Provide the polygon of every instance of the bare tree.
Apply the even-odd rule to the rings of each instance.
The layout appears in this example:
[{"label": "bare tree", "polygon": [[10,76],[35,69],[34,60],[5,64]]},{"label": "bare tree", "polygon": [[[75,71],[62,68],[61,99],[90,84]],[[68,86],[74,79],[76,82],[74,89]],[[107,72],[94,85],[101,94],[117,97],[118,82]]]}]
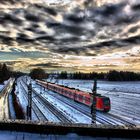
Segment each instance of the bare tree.
[{"label": "bare tree", "polygon": [[43,69],[39,68],[36,68],[31,70],[29,75],[30,75],[32,79],[39,79],[39,80],[47,78],[47,75]]}]

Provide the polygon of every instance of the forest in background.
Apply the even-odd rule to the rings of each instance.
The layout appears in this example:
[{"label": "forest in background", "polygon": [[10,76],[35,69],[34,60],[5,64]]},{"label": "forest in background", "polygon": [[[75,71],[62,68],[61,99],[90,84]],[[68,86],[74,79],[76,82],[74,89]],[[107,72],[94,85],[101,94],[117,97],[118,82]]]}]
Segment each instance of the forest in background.
[{"label": "forest in background", "polygon": [[2,84],[6,79],[7,81],[10,77],[14,77],[17,78],[21,76],[27,74],[22,72],[17,71],[13,71],[12,68],[8,67],[5,63],[1,64],[0,62],[0,84]]},{"label": "forest in background", "polygon": [[104,72],[98,73],[94,72],[88,73],[77,72],[73,73],[68,73],[65,71],[60,72],[62,73],[58,73],[58,78],[61,79],[75,79],[79,80],[77,79],[82,80],[92,80],[96,78],[97,79],[101,80],[116,81],[140,81],[140,73],[131,72],[127,71],[122,71],[110,70],[109,72],[103,73]]},{"label": "forest in background", "polygon": [[64,71],[56,73],[48,73],[43,69],[39,68],[35,68],[30,71],[30,73],[26,73],[14,71],[4,63],[5,64],[1,64],[0,62],[0,83],[3,83],[3,81],[7,80],[11,77],[13,77],[17,78],[24,75],[27,75],[31,76],[32,79],[45,79],[49,77],[60,79],[67,79],[84,80],[94,80],[95,78],[99,80],[116,81],[140,81],[140,73],[131,72],[127,71],[122,71],[110,70],[110,71],[105,73],[101,72],[102,73],[92,72],[88,73],[76,72],[70,73],[66,71]]}]

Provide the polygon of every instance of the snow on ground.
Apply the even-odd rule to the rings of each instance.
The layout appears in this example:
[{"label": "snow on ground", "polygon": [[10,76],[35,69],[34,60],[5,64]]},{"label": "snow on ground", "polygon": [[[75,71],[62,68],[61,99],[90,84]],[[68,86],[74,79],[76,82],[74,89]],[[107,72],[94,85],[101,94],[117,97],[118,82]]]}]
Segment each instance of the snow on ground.
[{"label": "snow on ground", "polygon": [[24,111],[25,112],[26,112],[27,102],[27,100],[24,94],[24,92],[21,87],[20,79],[18,79],[17,82],[16,91],[15,91],[19,101],[19,104],[20,102]]},{"label": "snow on ground", "polygon": [[3,89],[4,85],[0,85],[0,91]]},{"label": "snow on ground", "polygon": [[11,119],[16,119],[16,116],[14,108],[13,103],[12,95],[10,93],[9,98],[9,102],[10,114]]},{"label": "snow on ground", "polygon": [[33,99],[33,100],[40,109],[44,114],[47,119],[51,122],[60,122],[55,115],[50,112],[46,106],[45,106],[36,99]]},{"label": "snow on ground", "polygon": [[[133,124],[139,125],[140,123],[140,99],[140,95],[137,91],[137,93],[132,93],[130,92],[132,87],[138,90],[139,89],[138,84],[139,82],[134,82],[133,86],[131,84],[133,83],[131,82],[124,82],[120,84],[119,82],[113,82],[99,81],[98,86],[98,93],[107,96],[111,99],[111,109],[109,113],[105,113],[106,115],[97,112],[98,117],[103,117],[108,119],[108,117],[114,122],[118,120],[111,119],[111,117],[115,116],[132,123]],[[76,123],[91,123],[91,121],[90,117],[86,116],[85,116],[78,111],[79,110],[74,109],[60,100],[59,100],[53,96],[51,96],[51,94],[55,94],[56,96],[56,93],[46,90],[45,90],[38,85],[36,85],[35,81],[32,81],[32,86],[38,93],[42,93],[41,95],[47,100],[51,103],[71,120]],[[91,90],[93,86],[93,81],[89,80],[58,80],[59,84],[62,84],[67,86],[72,87],[85,91],[87,91],[91,92]],[[58,122],[58,118],[55,117],[52,112],[49,111],[46,106],[43,105],[37,98],[38,97],[33,97],[33,100],[35,103],[40,109],[47,118],[49,121]],[[27,104],[27,100],[25,97],[22,85],[24,86],[27,91],[27,88],[25,84],[22,80],[22,78],[21,78],[17,85],[17,89],[19,93],[17,94],[19,98],[20,102],[25,109],[26,109]],[[126,87],[125,86],[127,85],[131,85],[131,86],[127,86],[129,93],[124,92]],[[30,79],[25,80],[25,77],[23,81],[27,81],[29,84]],[[116,91],[115,89],[120,86],[120,90]],[[122,122],[115,122],[118,124],[122,124]],[[112,86],[110,88],[109,84],[110,85]],[[106,88],[109,87],[109,90]],[[89,108],[89,112],[90,114],[90,110]]]},{"label": "snow on ground", "polygon": [[[4,98],[2,97],[0,97],[0,120],[4,119],[3,118],[3,102]],[[0,86],[1,90],[3,89],[4,85],[2,85]]]},{"label": "snow on ground", "polygon": [[[98,82],[97,84],[97,88],[101,90],[110,91],[120,92],[131,93],[135,93],[140,94],[140,81],[128,82],[118,82],[102,81],[96,81]],[[78,89],[82,89],[80,90],[91,92],[92,90],[94,81],[92,80],[58,80],[58,84],[60,84],[65,85],[70,87],[74,87]],[[50,82],[54,82],[57,80],[53,80]],[[46,81],[50,81],[49,79]]]},{"label": "snow on ground", "polygon": [[[86,116],[85,116],[78,111],[69,106],[62,102],[58,100],[49,94],[47,90],[45,91],[43,91],[41,87],[41,90],[39,85],[38,87],[35,83],[33,83],[33,87],[36,87],[34,88],[38,93],[43,92],[42,96],[48,101],[52,104],[59,110],[69,118],[69,120],[71,120],[76,123],[87,123],[91,124],[91,118],[90,118]],[[53,118],[50,118],[50,115],[51,113],[44,112],[49,120],[56,122],[56,119],[55,121],[53,116]],[[38,105],[40,108],[42,107],[38,104]],[[56,94],[54,93],[52,92],[52,94]],[[42,106],[43,108],[45,107],[43,106]]]},{"label": "snow on ground", "polygon": [[[10,93],[12,84],[13,84],[13,81],[10,77],[10,79],[4,82],[3,89],[6,85],[7,87],[7,83],[8,84],[7,91],[7,93],[2,95],[0,95],[0,120],[5,119],[9,119],[9,105],[8,94]],[[9,83],[7,82],[11,82]]]},{"label": "snow on ground", "polygon": [[[22,77],[20,78],[18,78],[17,82],[16,93],[19,100],[19,102],[21,105],[25,113],[26,113],[26,108],[28,104],[27,97],[26,98],[27,94],[27,87],[23,81],[21,80],[27,81],[28,85],[30,82],[30,78]],[[46,106],[45,106],[37,100],[34,96],[33,94],[32,98],[34,103],[40,108],[41,112],[43,112],[43,113],[47,118],[49,121],[58,122],[60,122],[57,117],[48,110]],[[38,120],[38,119],[33,109],[32,110],[32,120]],[[23,90],[23,86],[24,88],[26,90]],[[31,86],[34,88],[34,85]]]},{"label": "snow on ground", "polygon": [[10,80],[7,80],[2,83],[4,84],[0,84],[0,93],[1,91],[8,82]]},{"label": "snow on ground", "polygon": [[[26,93],[21,86],[23,86],[20,84],[23,84],[21,78],[17,79],[17,82],[16,91],[15,91],[20,105],[21,105],[24,112],[26,115],[26,111],[28,103],[27,99],[25,95],[26,95]],[[38,120],[34,112],[33,111],[32,109],[32,119],[34,120]],[[26,91],[27,91],[27,87],[24,85]]]},{"label": "snow on ground", "polygon": [[[54,97],[49,94],[48,91],[44,91],[44,93],[42,95],[45,99],[55,106],[55,107],[66,115],[69,119],[70,120],[71,120],[76,123],[87,123],[91,124],[91,118],[90,118],[86,116],[85,116],[78,111],[67,105],[61,101],[58,100]],[[38,88],[34,89],[38,92],[40,92],[40,89]],[[56,93],[51,92],[54,94]]]},{"label": "snow on ground", "polygon": [[[101,94],[110,98],[111,102],[111,110],[109,113],[120,117],[123,118],[127,119],[127,120],[136,124],[140,124],[140,86],[140,81],[138,82],[114,82],[102,81],[98,81],[97,86],[97,93]],[[92,80],[58,80],[58,84],[76,88],[84,91],[91,92],[92,90],[94,81]]]}]

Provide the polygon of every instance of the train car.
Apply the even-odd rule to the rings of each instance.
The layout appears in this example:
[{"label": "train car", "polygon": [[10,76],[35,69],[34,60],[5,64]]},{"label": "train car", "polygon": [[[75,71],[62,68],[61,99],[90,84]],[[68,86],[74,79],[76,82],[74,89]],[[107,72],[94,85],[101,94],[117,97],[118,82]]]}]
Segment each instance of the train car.
[{"label": "train car", "polygon": [[[72,88],[67,87],[60,85],[54,84],[49,82],[39,81],[41,80],[36,80],[36,81],[39,85],[43,86],[48,89],[52,91],[56,92],[64,96],[74,100],[75,101],[79,102],[88,106],[91,107],[92,104],[94,99],[93,98],[92,94]],[[102,96],[99,94],[97,94],[96,97],[96,110],[102,111],[105,112],[109,112],[109,111],[111,107],[110,99],[108,97]]]}]

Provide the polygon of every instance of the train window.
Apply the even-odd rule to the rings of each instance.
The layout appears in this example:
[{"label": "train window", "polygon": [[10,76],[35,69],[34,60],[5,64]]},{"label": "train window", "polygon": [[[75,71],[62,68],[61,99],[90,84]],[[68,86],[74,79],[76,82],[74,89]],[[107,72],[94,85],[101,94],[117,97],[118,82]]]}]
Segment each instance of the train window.
[{"label": "train window", "polygon": [[109,105],[110,103],[110,102],[109,98],[103,98],[104,105]]},{"label": "train window", "polygon": [[85,101],[90,102],[90,98],[86,97],[85,96]]},{"label": "train window", "polygon": [[83,99],[83,96],[79,95],[79,99]]},{"label": "train window", "polygon": [[70,95],[70,92],[68,90],[68,95]]},{"label": "train window", "polygon": [[69,92],[70,96],[72,93],[70,90]]}]

